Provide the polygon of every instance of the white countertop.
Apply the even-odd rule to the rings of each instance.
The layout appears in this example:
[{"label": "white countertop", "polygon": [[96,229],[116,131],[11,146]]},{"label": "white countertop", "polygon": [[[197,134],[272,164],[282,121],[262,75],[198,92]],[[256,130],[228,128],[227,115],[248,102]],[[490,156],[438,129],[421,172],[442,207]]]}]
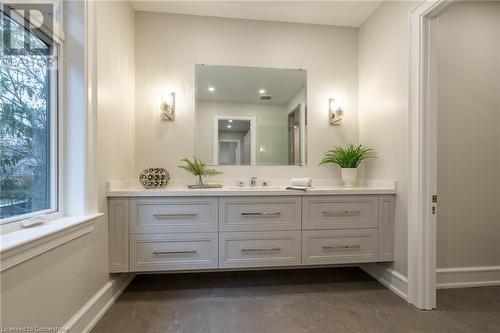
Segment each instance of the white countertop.
[{"label": "white countertop", "polygon": [[[367,186],[347,187],[331,184],[327,184],[323,185],[322,182],[313,181],[313,187],[307,191],[295,190],[288,190],[278,181],[270,183],[273,185],[266,187],[239,187],[229,184],[221,188],[209,189],[190,189],[185,185],[174,185],[159,189],[145,189],[139,185],[131,181],[127,182],[108,182],[108,186],[107,197],[156,197],[160,196],[164,197],[203,196],[239,196],[288,195],[347,195],[388,194],[396,194],[395,181],[372,181],[366,182]],[[315,184],[322,184],[316,186]]]}]

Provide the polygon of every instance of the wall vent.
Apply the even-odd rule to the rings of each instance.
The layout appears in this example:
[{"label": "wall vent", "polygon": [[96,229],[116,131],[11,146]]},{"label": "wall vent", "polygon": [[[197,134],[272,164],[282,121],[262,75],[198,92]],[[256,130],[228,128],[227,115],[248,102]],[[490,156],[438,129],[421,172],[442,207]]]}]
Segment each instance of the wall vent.
[{"label": "wall vent", "polygon": [[271,95],[261,95],[260,98],[260,100],[267,101],[269,101],[273,98],[272,97]]}]

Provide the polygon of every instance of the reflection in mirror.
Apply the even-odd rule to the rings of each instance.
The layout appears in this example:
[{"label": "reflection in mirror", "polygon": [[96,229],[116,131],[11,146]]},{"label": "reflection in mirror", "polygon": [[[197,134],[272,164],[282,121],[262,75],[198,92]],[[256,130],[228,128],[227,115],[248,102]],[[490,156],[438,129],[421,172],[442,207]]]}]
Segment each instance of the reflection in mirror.
[{"label": "reflection in mirror", "polygon": [[218,160],[218,164],[225,165],[251,165],[255,164],[255,145],[251,144],[252,137],[256,137],[254,132],[252,136],[252,131],[255,132],[255,119],[250,117],[246,119],[243,117],[234,117],[216,116],[217,123],[215,124],[214,137],[214,141],[218,146],[218,156],[213,157]]},{"label": "reflection in mirror", "polygon": [[196,155],[201,159],[215,165],[304,165],[306,161],[306,70],[196,65]]}]

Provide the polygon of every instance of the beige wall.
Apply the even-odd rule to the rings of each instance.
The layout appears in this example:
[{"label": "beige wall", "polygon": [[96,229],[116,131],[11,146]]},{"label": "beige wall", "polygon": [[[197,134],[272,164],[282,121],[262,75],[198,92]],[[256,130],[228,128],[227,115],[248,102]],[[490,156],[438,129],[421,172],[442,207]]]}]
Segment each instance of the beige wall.
[{"label": "beige wall", "polygon": [[98,155],[100,159],[99,178],[100,212],[107,211],[105,192],[106,181],[113,179],[131,179],[137,176],[134,169],[135,157],[135,15],[128,1],[105,1],[99,2],[98,11],[98,131]]},{"label": "beige wall", "polygon": [[[251,172],[252,176],[265,177],[275,176],[285,177],[298,176],[333,177],[330,168],[317,166],[323,153],[334,145],[358,141],[357,94],[357,29],[349,28],[243,20],[138,12],[136,16],[136,173],[148,166],[164,166],[174,179],[189,177],[177,167],[180,159],[193,154],[195,143],[195,76],[194,65],[203,63],[208,64],[307,69],[308,78],[308,166],[303,168],[294,166],[278,167],[220,167],[225,177],[234,178]],[[159,107],[162,91],[176,90],[176,118],[174,122],[159,121]],[[331,127],[328,123],[328,97],[341,97],[345,102],[346,115],[342,127]]]},{"label": "beige wall", "polygon": [[500,266],[500,50],[500,2],[460,2],[453,5],[439,18],[438,25],[438,167],[438,192],[439,202],[437,220],[438,233],[437,242],[437,264],[439,268],[480,266]]},{"label": "beige wall", "polygon": [[376,150],[379,157],[368,164],[366,178],[396,179],[398,193],[396,205],[395,256],[394,269],[406,276],[407,270],[407,191],[409,162],[408,149],[408,110],[409,36],[408,25],[409,11],[418,4],[414,2],[390,2],[383,3],[368,19],[359,29],[359,128],[360,142],[370,146]]},{"label": "beige wall", "polygon": [[[105,215],[98,220],[92,233],[83,236],[2,272],[1,277],[1,326],[62,326],[86,304],[110,279],[108,272],[108,250],[107,219]],[[134,86],[133,82],[134,68],[134,15],[128,2],[98,2],[98,54],[99,58],[98,71],[99,90],[98,103],[98,164],[100,182],[99,203],[100,211],[106,212],[104,192],[104,180],[111,178],[130,178],[133,174],[134,149],[132,128],[134,119]]]}]

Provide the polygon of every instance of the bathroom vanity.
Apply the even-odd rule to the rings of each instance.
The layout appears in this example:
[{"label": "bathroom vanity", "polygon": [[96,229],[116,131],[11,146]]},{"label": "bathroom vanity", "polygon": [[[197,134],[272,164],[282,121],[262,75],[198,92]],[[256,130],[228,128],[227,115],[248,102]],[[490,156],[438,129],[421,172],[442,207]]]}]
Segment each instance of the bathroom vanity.
[{"label": "bathroom vanity", "polygon": [[[225,179],[225,187],[218,189],[187,189],[185,183],[171,184],[165,189],[145,190],[132,183],[108,187],[109,206],[110,272],[123,272],[171,271],[316,266],[391,261],[394,257],[394,224],[395,186],[393,182],[372,182],[366,187],[340,187],[331,179],[316,179],[314,188],[306,192],[285,189],[289,179],[260,180],[260,185],[253,177],[248,187],[238,187],[246,182]],[[283,166],[307,168],[307,69],[266,68],[199,64],[194,66],[195,86],[195,156],[217,169],[232,165],[243,167],[258,165],[263,167]],[[330,109],[342,111],[341,105],[330,98]],[[164,165],[180,160],[179,156],[165,161]],[[335,118],[335,125],[339,125],[341,120]]]},{"label": "bathroom vanity", "polygon": [[295,267],[319,265],[353,264],[371,262],[385,262],[394,260],[394,224],[395,190],[393,186],[352,187],[335,187],[314,188],[306,192],[286,190],[282,188],[233,188],[190,190],[183,187],[157,190],[131,189],[112,189],[108,191],[110,262],[110,272],[136,272],[259,268],[270,267]]}]

